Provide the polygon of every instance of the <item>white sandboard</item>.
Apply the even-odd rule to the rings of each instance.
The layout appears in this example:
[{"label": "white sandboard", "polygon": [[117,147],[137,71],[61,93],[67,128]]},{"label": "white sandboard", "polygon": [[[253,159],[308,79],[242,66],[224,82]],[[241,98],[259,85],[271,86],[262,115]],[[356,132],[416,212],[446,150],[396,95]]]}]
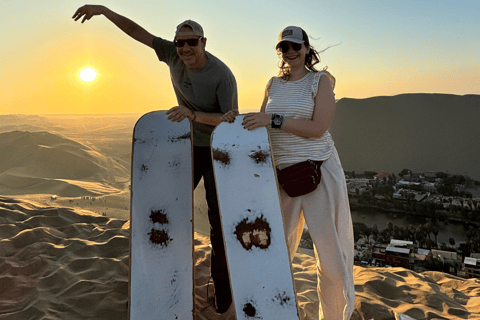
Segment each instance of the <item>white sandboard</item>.
[{"label": "white sandboard", "polygon": [[179,123],[168,121],[164,111],[158,111],[145,114],[139,119],[134,129],[132,155],[131,198],[131,231],[130,254],[129,305],[129,320],[156,320],[193,319],[194,313],[193,254],[194,250],[193,237],[193,213],[192,142],[190,121],[186,119]]},{"label": "white sandboard", "polygon": [[212,135],[212,154],[228,264],[237,319],[289,320],[298,319],[297,305],[288,251],[285,239],[278,191],[267,131],[264,127],[249,131],[242,128],[243,115],[239,115],[233,124],[224,122],[215,129]]}]

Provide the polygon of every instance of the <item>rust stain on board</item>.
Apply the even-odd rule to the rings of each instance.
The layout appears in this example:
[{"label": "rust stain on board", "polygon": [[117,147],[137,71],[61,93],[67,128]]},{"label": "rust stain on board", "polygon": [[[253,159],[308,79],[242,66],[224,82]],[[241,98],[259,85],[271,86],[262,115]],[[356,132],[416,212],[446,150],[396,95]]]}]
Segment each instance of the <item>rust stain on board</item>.
[{"label": "rust stain on board", "polygon": [[229,165],[230,163],[230,156],[228,152],[218,149],[213,149],[213,159],[217,161],[219,161],[225,165]]},{"label": "rust stain on board", "polygon": [[168,163],[168,167],[178,167],[180,165],[180,161],[174,160],[173,161],[169,161]]},{"label": "rust stain on board", "polygon": [[168,235],[166,231],[162,230],[157,230],[152,228],[150,232],[148,234],[150,237],[150,242],[154,244],[157,244],[163,247],[167,247],[169,243],[173,240]]},{"label": "rust stain on board", "polygon": [[[248,157],[252,158],[257,164],[264,163],[266,163],[268,158],[270,155],[269,153],[262,150],[256,150],[258,151],[252,150]],[[260,148],[260,146],[257,147]]]},{"label": "rust stain on board", "polygon": [[261,249],[267,249],[271,242],[271,229],[268,222],[265,219],[263,215],[256,218],[254,222],[248,222],[248,218],[243,219],[235,228],[235,232],[234,233],[241,244],[246,250],[250,250],[253,246],[257,247]]},{"label": "rust stain on board", "polygon": [[151,210],[150,219],[153,223],[168,224],[169,222],[166,214],[164,209],[159,209],[161,210]]},{"label": "rust stain on board", "polygon": [[191,133],[186,133],[186,134],[179,136],[176,137],[168,136],[168,140],[169,142],[173,142],[174,143],[179,141],[182,140],[190,139],[191,135]]},{"label": "rust stain on board", "polygon": [[256,309],[255,308],[251,302],[249,302],[245,304],[243,310],[246,316],[251,317],[255,317],[256,313]]},{"label": "rust stain on board", "polygon": [[287,294],[286,292],[282,292],[284,293],[279,293],[271,300],[275,302],[276,301],[282,306],[288,305],[291,300],[291,299]]}]

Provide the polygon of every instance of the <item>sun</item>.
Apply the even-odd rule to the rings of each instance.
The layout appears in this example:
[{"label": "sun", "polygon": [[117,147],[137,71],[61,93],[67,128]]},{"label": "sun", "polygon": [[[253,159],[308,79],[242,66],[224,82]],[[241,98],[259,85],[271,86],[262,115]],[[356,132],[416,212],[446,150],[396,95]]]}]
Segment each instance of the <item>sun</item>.
[{"label": "sun", "polygon": [[90,82],[96,79],[97,73],[93,68],[88,67],[83,69],[82,69],[79,74],[80,78],[85,82]]}]

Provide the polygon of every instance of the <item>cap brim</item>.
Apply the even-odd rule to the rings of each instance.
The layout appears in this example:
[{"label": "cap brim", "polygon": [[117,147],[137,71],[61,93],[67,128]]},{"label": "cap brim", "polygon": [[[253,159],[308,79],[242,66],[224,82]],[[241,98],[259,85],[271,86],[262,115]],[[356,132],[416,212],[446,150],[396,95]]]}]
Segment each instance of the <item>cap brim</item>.
[{"label": "cap brim", "polygon": [[277,43],[276,48],[277,49],[278,49],[281,43],[284,42],[289,42],[301,44],[305,42],[306,41],[295,38],[285,38],[283,39]]}]

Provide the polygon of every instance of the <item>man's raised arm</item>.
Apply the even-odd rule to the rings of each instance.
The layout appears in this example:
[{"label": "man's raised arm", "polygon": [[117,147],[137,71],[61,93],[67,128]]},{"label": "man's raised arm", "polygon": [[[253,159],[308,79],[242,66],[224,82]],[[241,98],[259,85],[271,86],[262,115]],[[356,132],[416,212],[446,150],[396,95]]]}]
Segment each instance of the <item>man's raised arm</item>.
[{"label": "man's raised arm", "polygon": [[140,42],[152,48],[153,35],[134,22],[127,18],[116,13],[104,6],[98,5],[84,5],[78,9],[75,13],[72,18],[76,21],[83,17],[82,23],[86,20],[90,20],[93,16],[102,14],[106,17],[112,22],[119,28],[131,37]]}]

